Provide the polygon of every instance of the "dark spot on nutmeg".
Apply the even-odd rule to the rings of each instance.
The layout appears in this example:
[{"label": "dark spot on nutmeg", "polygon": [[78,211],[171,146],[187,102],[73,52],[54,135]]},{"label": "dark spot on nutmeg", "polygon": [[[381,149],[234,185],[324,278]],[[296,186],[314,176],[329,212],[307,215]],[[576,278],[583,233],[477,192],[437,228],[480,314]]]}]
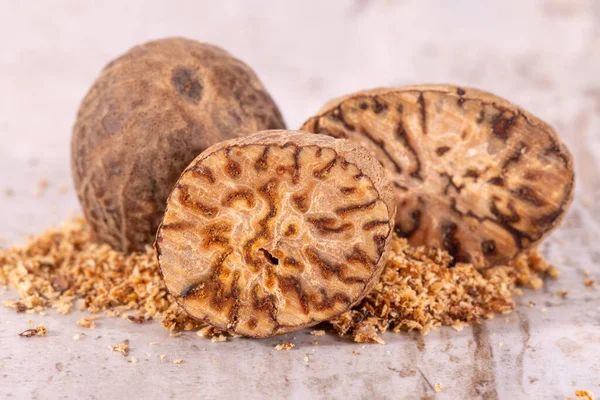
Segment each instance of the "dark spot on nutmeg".
[{"label": "dark spot on nutmeg", "polygon": [[304,271],[304,265],[294,258],[292,257],[285,257],[283,260],[283,266],[290,268],[296,269],[300,271]]},{"label": "dark spot on nutmeg", "polygon": [[262,154],[256,161],[254,165],[255,170],[258,171],[263,171],[267,170],[268,166],[268,155],[270,148],[269,146],[265,146],[265,147]]},{"label": "dark spot on nutmeg", "polygon": [[504,185],[504,181],[502,177],[494,177],[488,180],[488,182],[489,184],[497,186],[502,186]]},{"label": "dark spot on nutmeg", "polygon": [[196,104],[199,102],[202,96],[203,87],[193,70],[183,67],[177,67],[172,71],[171,83],[178,93],[184,96],[188,100]]},{"label": "dark spot on nutmeg", "polygon": [[379,114],[380,113],[387,109],[387,105],[386,105],[382,103],[376,98],[374,98],[373,101],[374,103],[373,110],[375,114]]},{"label": "dark spot on nutmeg", "polygon": [[480,124],[484,121],[486,116],[485,114],[485,110],[486,109],[482,108],[479,113],[477,120],[476,118],[476,123],[479,124]]},{"label": "dark spot on nutmeg", "polygon": [[496,245],[495,241],[490,239],[491,240],[486,240],[481,243],[481,249],[483,254],[487,256],[495,254],[497,249],[496,250]]},{"label": "dark spot on nutmeg", "polygon": [[551,212],[538,218],[534,218],[532,222],[541,230],[545,230],[550,228],[560,216],[563,212],[563,211],[564,210],[560,209],[553,212]]},{"label": "dark spot on nutmeg", "polygon": [[443,221],[440,228],[443,246],[446,251],[454,258],[454,262],[458,262],[457,257],[460,252],[460,243],[457,239],[456,236],[458,228],[457,224],[451,221]]},{"label": "dark spot on nutmeg", "polygon": [[230,177],[236,179],[234,178],[238,178],[241,174],[241,167],[239,163],[235,161],[230,159],[227,164],[225,168]]},{"label": "dark spot on nutmeg", "polygon": [[385,249],[386,237],[382,235],[373,235],[373,240],[377,248],[379,254],[383,253],[384,249]]},{"label": "dark spot on nutmeg", "polygon": [[303,213],[307,211],[309,206],[309,200],[307,194],[304,193],[302,194],[295,195],[291,197],[292,203],[295,207],[298,210]]},{"label": "dark spot on nutmeg", "polygon": [[464,90],[461,88],[457,88],[457,94],[460,96],[462,96],[466,94],[465,90]]},{"label": "dark spot on nutmeg", "polygon": [[291,224],[287,226],[287,227],[283,234],[283,235],[287,237],[295,235],[298,231],[297,225]]},{"label": "dark spot on nutmeg", "polygon": [[202,288],[200,288],[197,284],[193,284],[185,288],[180,292],[179,297],[182,299],[192,298],[197,296],[202,292]]},{"label": "dark spot on nutmeg", "polygon": [[419,209],[414,209],[409,213],[410,219],[410,224],[406,228],[401,225],[403,224],[397,223],[395,224],[394,229],[395,234],[399,237],[406,238],[410,238],[420,227],[421,223],[422,211]]},{"label": "dark spot on nutmeg", "polygon": [[499,115],[494,118],[492,124],[492,129],[494,136],[505,142],[506,142],[509,137],[511,127],[514,125],[516,116],[512,112],[505,111]]},{"label": "dark spot on nutmeg", "polygon": [[446,146],[441,146],[436,149],[436,154],[441,157],[442,156],[450,150],[450,147]]},{"label": "dark spot on nutmeg", "polygon": [[477,170],[473,169],[467,169],[467,170],[464,175],[464,177],[475,178],[475,179],[479,178],[480,174]]},{"label": "dark spot on nutmeg", "polygon": [[524,201],[528,203],[537,207],[541,207],[547,204],[543,198],[539,197],[535,190],[530,187],[526,186],[522,186],[517,189],[510,192],[515,195],[515,196]]},{"label": "dark spot on nutmeg", "polygon": [[247,326],[252,330],[256,329],[256,328],[258,325],[258,321],[256,319],[252,318],[247,322]]}]

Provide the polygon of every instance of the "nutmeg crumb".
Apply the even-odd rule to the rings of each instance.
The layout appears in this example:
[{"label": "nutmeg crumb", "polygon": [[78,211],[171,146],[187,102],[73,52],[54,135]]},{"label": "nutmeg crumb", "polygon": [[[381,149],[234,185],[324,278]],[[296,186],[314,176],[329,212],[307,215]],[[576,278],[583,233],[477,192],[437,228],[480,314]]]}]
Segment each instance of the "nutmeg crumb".
[{"label": "nutmeg crumb", "polygon": [[584,390],[575,390],[576,400],[594,400],[594,393],[590,391]]},{"label": "nutmeg crumb", "polygon": [[314,336],[324,336],[326,334],[325,330],[312,330],[310,334]]},{"label": "nutmeg crumb", "polygon": [[180,359],[177,359],[173,360],[173,363],[176,364],[183,364],[184,362],[184,360]]},{"label": "nutmeg crumb", "polygon": [[434,388],[435,392],[439,393],[440,392],[442,391],[443,387],[441,383],[435,383]]},{"label": "nutmeg crumb", "polygon": [[64,194],[67,193],[69,186],[66,184],[62,184],[57,188],[57,192],[60,194]]},{"label": "nutmeg crumb", "polygon": [[227,341],[227,337],[225,335],[221,334],[217,336],[212,336],[211,339],[212,342],[225,342]]},{"label": "nutmeg crumb", "polygon": [[46,178],[42,178],[38,183],[37,187],[34,192],[35,197],[41,197],[45,191],[48,187],[49,183],[47,179]]},{"label": "nutmeg crumb", "polygon": [[360,343],[370,343],[385,344],[385,341],[378,336],[375,332],[369,332],[365,333],[356,333],[353,338],[355,342]]},{"label": "nutmeg crumb", "polygon": [[98,318],[96,317],[84,317],[80,319],[77,322],[78,325],[84,328],[91,329],[95,328],[95,324],[94,320]]},{"label": "nutmeg crumb", "polygon": [[129,340],[125,340],[124,342],[113,346],[111,346],[111,350],[114,351],[121,353],[123,356],[127,356],[129,352]]},{"label": "nutmeg crumb", "polygon": [[279,351],[284,350],[288,351],[295,347],[295,346],[293,343],[289,342],[284,342],[284,343],[276,345],[275,348],[275,350]]},{"label": "nutmeg crumb", "polygon": [[45,336],[48,332],[47,329],[42,325],[38,325],[37,327],[32,329],[28,329],[18,334],[22,337]]},{"label": "nutmeg crumb", "polygon": [[129,315],[131,316],[127,316],[127,319],[134,323],[139,324],[143,324],[146,320],[147,319],[143,316],[133,316]]},{"label": "nutmeg crumb", "polygon": [[588,287],[592,287],[595,283],[595,280],[593,279],[587,279],[584,281],[584,285]]}]

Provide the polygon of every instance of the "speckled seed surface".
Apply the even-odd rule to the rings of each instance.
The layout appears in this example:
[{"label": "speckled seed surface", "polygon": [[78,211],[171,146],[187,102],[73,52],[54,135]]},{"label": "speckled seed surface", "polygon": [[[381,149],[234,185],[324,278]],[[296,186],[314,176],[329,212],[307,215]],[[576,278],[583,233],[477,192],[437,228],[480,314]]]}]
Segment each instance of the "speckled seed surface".
[{"label": "speckled seed surface", "polygon": [[80,106],[73,132],[72,145],[72,165],[74,182],[84,212],[99,242],[106,243],[125,252],[140,250],[152,243],[164,211],[166,199],[175,182],[188,163],[209,146],[222,140],[263,129],[284,128],[284,122],[277,107],[253,71],[245,64],[218,47],[182,38],[170,38],[149,42],[133,48],[107,65],[102,71]]},{"label": "speckled seed surface", "polygon": [[168,289],[189,314],[214,326],[247,336],[262,337],[294,331],[332,318],[362,299],[377,281],[385,262],[392,233],[395,210],[392,187],[379,163],[357,143],[296,131],[269,131],[220,143],[208,149],[192,162],[179,179],[168,200],[166,214],[157,235],[156,248],[160,264]]},{"label": "speckled seed surface", "polygon": [[543,239],[563,218],[574,193],[574,174],[572,157],[553,129],[547,124],[527,112],[499,97],[474,89],[451,86],[424,85],[390,89],[377,89],[356,93],[331,102],[303,125],[303,129],[336,137],[356,140],[375,155],[386,168],[394,184],[398,209],[395,232],[415,245],[437,246],[448,251],[457,262],[469,262],[482,267],[501,264]]}]

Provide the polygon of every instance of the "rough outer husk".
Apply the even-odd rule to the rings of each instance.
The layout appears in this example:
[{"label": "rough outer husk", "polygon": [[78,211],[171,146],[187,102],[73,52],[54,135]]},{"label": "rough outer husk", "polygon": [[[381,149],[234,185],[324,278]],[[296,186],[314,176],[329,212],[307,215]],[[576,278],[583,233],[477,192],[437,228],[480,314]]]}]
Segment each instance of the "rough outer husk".
[{"label": "rough outer husk", "polygon": [[218,47],[182,38],[169,38],[149,42],[135,47],[110,63],[103,69],[81,104],[73,130],[72,145],[72,171],[76,190],[85,215],[97,240],[123,252],[142,251],[146,245],[151,244],[163,215],[167,196],[184,168],[201,152],[209,146],[222,140],[264,129],[284,128],[285,124],[277,107],[253,71],[246,65]]}]

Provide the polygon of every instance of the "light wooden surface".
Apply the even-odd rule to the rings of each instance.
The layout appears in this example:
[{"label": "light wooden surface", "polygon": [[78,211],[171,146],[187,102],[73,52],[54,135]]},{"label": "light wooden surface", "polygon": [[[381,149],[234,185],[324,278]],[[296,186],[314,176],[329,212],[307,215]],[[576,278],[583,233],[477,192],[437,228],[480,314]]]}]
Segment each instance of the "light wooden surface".
[{"label": "light wooden surface", "polygon": [[[0,241],[0,247],[23,241],[24,234],[37,233],[78,210],[70,179],[69,152],[70,131],[78,104],[103,64],[132,46],[152,38],[180,35],[218,44],[253,66],[282,109],[289,127],[296,128],[330,98],[365,88],[416,83],[452,83],[486,89],[516,102],[555,126],[574,154],[578,176],[576,200],[563,226],[543,244],[544,253],[561,269],[562,277],[539,292],[526,291],[516,312],[461,332],[443,328],[427,336],[386,334],[387,344],[363,346],[329,336],[320,339],[318,347],[310,344],[314,338],[305,332],[267,340],[234,340],[228,343],[212,343],[189,333],[174,339],[157,324],[139,326],[123,320],[101,319],[95,331],[84,331],[75,324],[80,315],[39,317],[17,314],[0,307],[0,398],[218,398],[438,398],[565,399],[581,388],[600,393],[600,286],[584,288],[584,268],[600,281],[600,2],[594,0],[428,1],[407,0],[203,1],[47,1],[23,2],[0,0]],[[49,336],[26,340],[18,337],[30,318],[47,326]],[[137,364],[132,364],[108,347],[129,338]],[[289,352],[276,352],[273,345],[292,338],[297,347]],[[48,178],[50,185],[41,197],[33,195],[41,178]],[[560,289],[570,291],[565,301],[554,294]],[[436,395],[431,385],[441,383],[444,390]],[[87,332],[87,337],[74,342],[73,334]],[[16,193],[11,198],[3,195],[8,187]],[[67,184],[70,190],[62,195],[58,187]],[[184,365],[172,364],[175,358],[184,358]],[[15,292],[7,291],[0,298],[12,298]]]}]

